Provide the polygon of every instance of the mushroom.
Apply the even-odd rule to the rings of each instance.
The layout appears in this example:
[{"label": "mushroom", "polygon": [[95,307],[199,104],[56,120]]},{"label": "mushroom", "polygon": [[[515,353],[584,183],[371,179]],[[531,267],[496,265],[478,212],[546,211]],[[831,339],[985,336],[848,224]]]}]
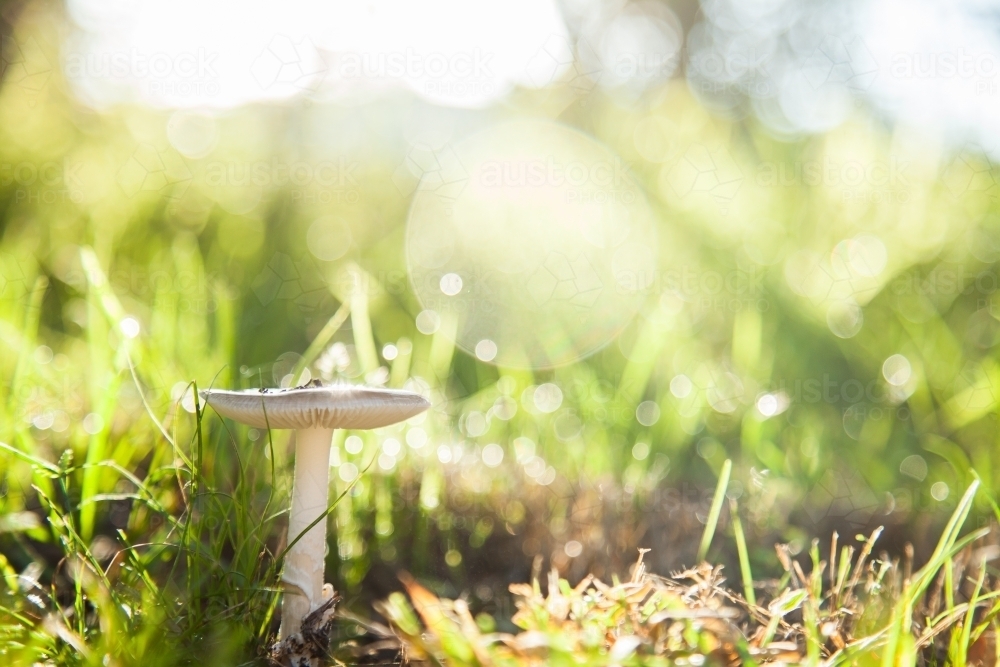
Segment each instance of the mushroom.
[{"label": "mushroom", "polygon": [[344,384],[323,385],[318,382],[292,389],[264,389],[240,391],[207,390],[201,393],[202,398],[222,416],[256,428],[294,429],[295,453],[294,474],[288,534],[289,543],[301,536],[287,551],[281,579],[287,585],[282,604],[282,616],[279,638],[284,639],[300,631],[303,618],[332,596],[332,587],[324,594],[324,567],[326,540],[326,518],[309,528],[328,508],[330,453],[334,429],[372,429],[397,423],[422,412],[430,406],[429,402],[418,394],[406,391]]}]

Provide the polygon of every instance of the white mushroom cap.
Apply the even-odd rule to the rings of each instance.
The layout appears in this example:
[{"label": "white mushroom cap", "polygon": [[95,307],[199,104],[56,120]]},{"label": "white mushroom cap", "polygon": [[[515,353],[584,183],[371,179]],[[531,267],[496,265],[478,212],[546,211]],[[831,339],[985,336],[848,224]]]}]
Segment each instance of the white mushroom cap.
[{"label": "white mushroom cap", "polygon": [[241,391],[209,390],[201,392],[202,398],[222,416],[258,428],[291,429],[328,428],[347,429],[371,429],[391,425],[407,419],[428,409],[431,403],[414,392],[357,385],[334,384],[327,386],[313,385],[290,389],[258,389]]}]

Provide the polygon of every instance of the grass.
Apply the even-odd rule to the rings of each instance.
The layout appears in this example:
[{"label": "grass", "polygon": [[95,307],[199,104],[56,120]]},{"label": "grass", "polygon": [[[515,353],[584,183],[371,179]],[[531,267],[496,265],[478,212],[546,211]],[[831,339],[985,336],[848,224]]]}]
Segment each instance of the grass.
[{"label": "grass", "polygon": [[[41,95],[17,85],[0,86],[0,167],[23,174],[80,166],[79,196],[52,200],[7,177],[0,193],[0,664],[119,665],[260,664],[275,633],[290,473],[289,436],[224,423],[196,402],[197,388],[271,386],[305,377],[410,387],[428,393],[435,407],[424,419],[375,433],[337,433],[328,573],[344,597],[340,644],[345,657],[379,642],[431,660],[542,660],[550,649],[600,662],[618,646],[621,661],[731,654],[761,662],[786,656],[809,662],[974,664],[993,646],[997,582],[986,562],[995,537],[961,532],[1000,491],[995,439],[1000,397],[996,311],[998,167],[974,149],[952,152],[915,144],[864,113],[823,135],[778,141],[753,121],[715,118],[680,81],[642,108],[619,104],[600,88],[515,99],[509,113],[552,116],[583,129],[621,156],[656,210],[658,264],[644,305],[620,335],[593,355],[556,369],[497,368],[456,347],[448,318],[436,331],[416,327],[421,305],[408,282],[406,220],[410,200],[398,192],[392,176],[415,159],[407,137],[439,135],[439,127],[410,127],[390,104],[383,113],[290,108],[281,115],[243,108],[220,122],[212,164],[354,164],[357,201],[332,200],[314,183],[297,188],[207,182],[205,161],[184,157],[170,147],[167,113],[146,108],[86,111],[60,81],[60,57],[43,12],[26,12],[11,37],[48,77]],[[881,168],[912,163],[894,198],[873,184],[805,183],[800,174],[817,165]],[[191,177],[158,189],[128,191],[116,179],[138,150],[154,147],[164,163]],[[309,248],[310,228],[336,220],[351,249],[337,260],[322,259]],[[644,158],[635,139],[651,127],[677,128],[663,161]],[[864,326],[850,339],[831,333],[831,311],[846,304],[860,307]],[[702,183],[707,150],[730,192],[677,192],[686,181]],[[686,617],[655,624],[642,610],[650,600]],[[316,126],[352,134],[341,149],[309,133]],[[536,554],[560,572],[551,586],[531,573]],[[981,506],[971,511],[959,494],[979,476]],[[378,600],[395,620],[395,633],[369,619]],[[399,571],[410,571],[409,602],[397,595]],[[872,249],[885,249],[884,270],[865,264]],[[563,645],[545,614],[558,605]],[[641,575],[628,568],[638,547],[646,548]],[[504,460],[492,468],[482,454],[499,445]],[[884,366],[905,357],[908,379]],[[523,613],[506,608],[514,582]],[[561,402],[541,410],[539,387]],[[635,610],[627,597],[648,586],[646,597]],[[478,121],[462,115],[454,139]],[[542,633],[551,646],[527,646]]]},{"label": "grass", "polygon": [[[398,648],[412,665],[747,665],[781,663],[820,665],[875,664],[992,664],[1000,596],[997,577],[988,573],[990,529],[963,531],[980,485],[974,481],[958,504],[927,563],[914,572],[911,558],[873,557],[881,528],[855,546],[843,545],[836,560],[822,561],[815,539],[804,565],[782,544],[775,551],[782,571],[777,579],[753,581],[739,520],[732,521],[743,580],[743,596],[727,587],[722,567],[705,563],[665,577],[648,572],[643,549],[624,582],[614,576],[608,584],[589,574],[573,584],[552,568],[544,590],[537,575],[543,561],[537,556],[533,581],[509,586],[517,608],[512,620],[520,632],[498,632],[500,620],[485,613],[473,614],[466,599],[443,600],[405,573],[400,576],[406,593],[395,593],[374,606],[388,626],[345,611],[341,621],[357,635],[335,641],[329,661],[351,663]],[[207,655],[218,664],[263,664],[275,631],[274,615],[279,597],[278,567],[286,547],[271,540],[279,515],[272,493],[256,502],[248,494],[252,472],[244,462],[232,491],[221,492],[195,459],[140,479],[110,462],[100,464],[131,484],[131,492],[93,498],[96,503],[127,500],[133,504],[133,526],[156,515],[165,521],[152,540],[135,545],[119,530],[120,549],[82,539],[71,499],[81,468],[68,452],[53,464],[4,445],[3,450],[30,466],[52,492],[34,487],[61,555],[46,582],[38,565],[19,572],[0,556],[0,653],[10,665],[200,665]],[[730,467],[726,462],[706,525],[708,543],[717,530]],[[189,480],[179,511],[165,508],[158,498],[181,479]],[[837,554],[836,534],[829,553]]]},{"label": "grass", "polygon": [[[337,501],[328,511],[337,518],[337,584],[353,598],[343,610],[343,625],[354,629],[334,643],[334,656],[362,658],[372,647],[401,647],[408,659],[449,664],[652,664],[706,661],[753,664],[792,659],[811,664],[838,664],[879,659],[887,666],[921,658],[968,665],[990,643],[997,595],[995,580],[968,554],[983,530],[960,537],[978,481],[959,503],[927,565],[911,574],[912,562],[872,556],[878,531],[856,548],[831,544],[829,565],[821,560],[815,542],[805,569],[783,545],[769,561],[756,556],[756,569],[782,571],[775,580],[755,581],[739,506],[730,498],[729,515],[742,585],[742,596],[725,587],[722,567],[704,564],[722,527],[734,462],[723,460],[694,557],[699,566],[666,578],[649,574],[642,554],[624,583],[583,572],[574,586],[554,568],[544,596],[538,580],[510,587],[518,608],[511,619],[479,611],[460,597],[451,601],[404,576],[407,598],[397,592],[375,605],[391,626],[364,620],[373,610],[355,593],[374,552],[395,571],[414,566],[423,577],[448,560],[447,578],[463,580],[463,558],[484,547],[498,521],[510,532],[536,529],[524,516],[548,508],[551,523],[576,514],[573,486],[564,481],[532,487],[549,496],[486,494],[465,511],[475,527],[467,533],[472,550],[458,547],[446,485],[459,489],[470,480],[438,477],[430,466],[413,483],[375,472],[371,443],[363,443],[356,475],[337,478]],[[87,353],[106,381],[93,394],[132,387],[146,427],[116,440],[107,428],[88,434],[84,448],[70,446],[48,459],[26,431],[16,433],[21,446],[0,443],[8,475],[30,480],[20,494],[23,509],[5,514],[0,601],[0,653],[8,664],[111,665],[264,664],[276,631],[287,487],[287,457],[277,433],[254,434],[206,415],[197,399],[184,409],[184,395],[197,396],[198,382],[188,383],[163,413],[149,398],[149,362],[160,354],[153,336],[131,339],[115,331],[127,315],[94,254],[85,248],[81,256],[88,287]],[[368,306],[356,295],[337,309],[290,371],[297,378],[308,368],[318,370],[348,318],[368,317]],[[27,304],[18,341],[30,349],[40,320],[30,314],[42,304],[48,281],[39,277]],[[435,337],[423,363],[445,368],[447,340]],[[40,377],[29,362],[19,363],[11,395]],[[393,568],[392,550],[409,542],[415,553]],[[517,467],[530,463],[531,453],[515,451]],[[410,373],[394,366],[391,372],[402,385]],[[371,338],[371,327],[352,326],[353,334]],[[512,621],[522,632],[497,631]],[[415,501],[419,512],[406,514],[406,503]],[[219,348],[201,352],[208,363]],[[643,482],[655,490],[659,477]],[[111,337],[117,346],[98,344]]]},{"label": "grass", "polygon": [[[722,568],[707,563],[664,577],[647,572],[642,549],[626,581],[605,583],[589,575],[574,585],[551,570],[545,594],[539,580],[510,586],[518,608],[513,620],[521,632],[498,634],[494,620],[484,615],[473,617],[465,600],[442,600],[408,576],[402,578],[407,594],[395,593],[377,608],[390,622],[392,633],[382,630],[382,639],[396,639],[410,663],[459,666],[594,665],[761,665],[765,664],[842,665],[995,665],[1000,655],[995,633],[1000,604],[1000,583],[994,575],[987,584],[987,557],[972,548],[991,532],[985,529],[960,535],[979,486],[975,482],[966,492],[939,541],[930,562],[911,574],[912,563],[886,557],[870,558],[881,530],[863,539],[856,559],[853,547],[844,546],[836,573],[834,563],[820,560],[817,540],[813,542],[808,570],[787,556],[787,546],[776,548],[785,573],[777,580],[762,582],[744,580],[745,597],[727,588]],[[363,647],[347,652],[347,660],[366,654]],[[758,605],[752,590],[762,589],[765,603]]]},{"label": "grass", "polygon": [[727,459],[723,465],[719,481],[716,488],[705,525],[705,529],[698,549],[697,560],[703,561],[707,555],[718,524],[730,478],[732,467],[732,461]]}]

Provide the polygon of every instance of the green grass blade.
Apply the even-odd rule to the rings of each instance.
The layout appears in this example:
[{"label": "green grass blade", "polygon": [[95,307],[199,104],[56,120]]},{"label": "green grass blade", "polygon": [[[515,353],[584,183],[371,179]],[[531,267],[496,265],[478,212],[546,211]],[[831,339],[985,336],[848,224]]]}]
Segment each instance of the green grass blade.
[{"label": "green grass blade", "polygon": [[732,461],[728,458],[723,465],[701,541],[699,546],[697,558],[698,562],[703,561],[706,557],[716,530],[732,469]]},{"label": "green grass blade", "polygon": [[328,321],[310,344],[306,351],[293,368],[291,386],[297,386],[304,370],[316,360],[336,333],[346,321],[351,312],[350,301],[345,301]]},{"label": "green grass blade", "polygon": [[363,372],[368,373],[378,368],[379,362],[369,314],[369,296],[367,287],[372,279],[357,265],[351,265],[350,270],[353,283],[349,301],[350,305],[350,312],[354,341],[357,356]]},{"label": "green grass blade", "polygon": [[887,640],[882,656],[882,667],[892,667],[902,660],[906,659],[914,640],[911,632],[913,615],[919,601],[936,574],[956,552],[988,531],[978,531],[959,540],[958,535],[971,509],[979,484],[978,478],[969,486],[949,520],[930,559],[926,565],[913,575],[910,585],[906,587],[893,609]]},{"label": "green grass blade", "polygon": [[963,623],[960,637],[958,641],[958,648],[959,652],[955,664],[962,665],[967,663],[968,652],[971,642],[971,636],[976,609],[980,601],[980,597],[986,573],[986,566],[983,562],[980,572],[973,594],[968,603],[968,609]]},{"label": "green grass blade", "polygon": [[740,568],[744,591],[745,598],[749,604],[756,605],[756,600],[753,582],[753,578],[749,559],[747,546],[743,529],[736,502],[732,501],[730,504],[735,538],[740,564]]}]

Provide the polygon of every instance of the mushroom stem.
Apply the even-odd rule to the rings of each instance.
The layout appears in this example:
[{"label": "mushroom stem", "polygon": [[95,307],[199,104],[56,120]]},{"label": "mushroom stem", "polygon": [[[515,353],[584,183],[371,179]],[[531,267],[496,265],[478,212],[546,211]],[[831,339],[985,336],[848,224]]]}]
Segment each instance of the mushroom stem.
[{"label": "mushroom stem", "polygon": [[[302,619],[322,603],[326,546],[326,520],[323,519],[305,533],[288,551],[285,557],[282,581],[287,584],[282,601],[282,619],[279,634],[281,640],[300,631]],[[304,532],[308,526],[327,510],[328,504],[330,457],[333,430],[325,427],[296,430],[294,476],[288,534],[289,543]]]}]

